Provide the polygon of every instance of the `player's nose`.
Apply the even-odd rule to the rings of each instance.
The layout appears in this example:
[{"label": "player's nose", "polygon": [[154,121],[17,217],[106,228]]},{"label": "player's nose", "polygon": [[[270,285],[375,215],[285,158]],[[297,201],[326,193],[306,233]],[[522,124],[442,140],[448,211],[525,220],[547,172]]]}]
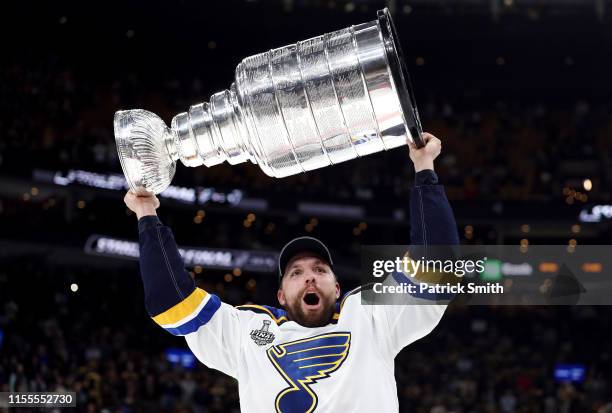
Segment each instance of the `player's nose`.
[{"label": "player's nose", "polygon": [[305,275],[305,283],[308,284],[314,284],[316,279],[315,274],[313,271],[307,271]]}]

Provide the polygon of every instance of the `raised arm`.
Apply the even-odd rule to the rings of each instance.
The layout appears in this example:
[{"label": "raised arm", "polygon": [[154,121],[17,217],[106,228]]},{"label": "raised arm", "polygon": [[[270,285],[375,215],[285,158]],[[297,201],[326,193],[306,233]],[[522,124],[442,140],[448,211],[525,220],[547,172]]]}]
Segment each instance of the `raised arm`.
[{"label": "raised arm", "polygon": [[428,133],[424,133],[423,138],[426,144],[423,148],[417,149],[415,145],[409,142],[410,154],[415,170],[415,184],[411,192],[410,203],[410,222],[411,226],[410,239],[412,245],[455,245],[459,243],[457,228],[453,212],[442,185],[438,185],[438,178],[434,170],[434,161],[441,152],[441,140]]},{"label": "raised arm", "polygon": [[[434,169],[434,161],[441,151],[441,143],[439,139],[426,132],[423,137],[426,144],[421,150],[409,143],[410,155],[415,167],[415,185],[412,190],[410,202],[411,245],[454,245],[460,243],[453,212],[444,191],[443,186],[438,184],[438,179]],[[438,296],[434,294],[415,297],[407,296],[397,297],[397,304],[363,306],[364,310],[373,327],[383,353],[393,358],[406,346],[430,333],[440,321],[447,306],[443,304],[436,304]],[[396,272],[386,281],[393,284],[413,283],[405,274]],[[425,248],[417,247],[413,252],[417,252],[418,256],[426,255]]]},{"label": "raised arm", "polygon": [[238,310],[220,301],[218,297],[199,288],[186,270],[171,229],[161,223],[155,212],[160,203],[154,195],[144,197],[128,192],[124,199],[127,206],[136,213],[138,219],[140,252],[139,260],[145,295],[145,306],[150,317],[158,324],[173,335],[184,336],[191,350],[205,365],[236,377],[238,356],[240,345],[240,330]]}]

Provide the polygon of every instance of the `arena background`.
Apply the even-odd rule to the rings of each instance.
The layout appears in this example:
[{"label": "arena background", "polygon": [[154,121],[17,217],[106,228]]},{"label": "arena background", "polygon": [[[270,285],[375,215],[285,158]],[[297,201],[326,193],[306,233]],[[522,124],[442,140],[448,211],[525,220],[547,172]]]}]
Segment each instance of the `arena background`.
[{"label": "arena background", "polygon": [[[612,125],[612,3],[607,0],[510,0],[310,1],[306,0],[213,2],[184,0],[173,2],[127,2],[27,1],[3,3],[0,22],[0,391],[77,391],[79,412],[238,412],[237,386],[233,380],[192,362],[183,340],[166,334],[146,316],[137,262],[132,259],[137,233],[135,217],[126,210],[114,174],[120,174],[111,121],[115,110],[140,107],[159,113],[165,120],[231,85],[235,66],[245,56],[376,18],[376,9],[391,7],[412,75],[424,128],[443,139],[443,152],[435,166],[456,214],[462,244],[611,244]],[[275,305],[276,276],[265,267],[284,242],[303,233],[319,237],[332,248],[344,291],[358,283],[359,245],[408,243],[408,200],[413,174],[406,147],[286,179],[269,179],[254,165],[178,168],[174,192],[161,200],[160,218],[172,227],[180,246],[223,249],[203,256],[219,266],[193,265],[188,267],[200,285],[233,304],[252,302]],[[403,351],[395,362],[401,412],[612,412],[612,313],[609,307],[553,307],[483,307],[451,308],[433,333]],[[259,266],[226,267],[223,252],[232,249]],[[561,364],[580,372],[573,381],[559,379]]]}]

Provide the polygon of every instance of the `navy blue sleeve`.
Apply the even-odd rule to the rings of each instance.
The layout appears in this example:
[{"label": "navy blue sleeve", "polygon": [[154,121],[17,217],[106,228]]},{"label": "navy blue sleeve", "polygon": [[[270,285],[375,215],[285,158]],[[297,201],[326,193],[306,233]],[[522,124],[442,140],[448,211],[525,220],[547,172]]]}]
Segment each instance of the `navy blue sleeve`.
[{"label": "navy blue sleeve", "polygon": [[140,250],[140,270],[144,286],[145,296],[145,306],[150,316],[155,316],[164,312],[191,295],[196,287],[195,282],[186,270],[171,230],[160,222],[157,216],[145,216],[138,221]]},{"label": "navy blue sleeve", "polygon": [[438,184],[438,178],[433,170],[424,170],[417,173],[415,177],[415,185],[411,191],[410,206],[410,222],[411,226],[410,239],[412,245],[455,245],[460,243],[453,211],[447,198],[443,186]]},{"label": "navy blue sleeve", "polygon": [[424,170],[420,171],[415,174],[415,185],[417,186],[430,185],[434,185],[438,184],[438,176],[434,171],[429,169]]},{"label": "navy blue sleeve", "polygon": [[208,323],[221,306],[221,302],[217,296],[209,293],[197,287],[194,280],[187,271],[172,232],[170,228],[162,224],[156,216],[146,216],[139,219],[140,267],[145,293],[145,307],[153,320],[167,331],[174,335],[185,336],[197,331],[201,327]]}]

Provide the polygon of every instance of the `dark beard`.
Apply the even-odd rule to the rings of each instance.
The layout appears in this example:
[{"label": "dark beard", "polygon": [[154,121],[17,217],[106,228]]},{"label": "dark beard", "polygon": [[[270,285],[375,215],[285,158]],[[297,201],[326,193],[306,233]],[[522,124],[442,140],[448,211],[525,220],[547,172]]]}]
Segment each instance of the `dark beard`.
[{"label": "dark beard", "polygon": [[309,317],[304,313],[300,303],[301,297],[296,304],[290,307],[285,307],[289,320],[294,321],[302,326],[311,328],[324,326],[330,323],[333,316],[335,307],[335,302],[327,302],[327,300],[323,298],[320,299],[326,301],[326,305],[324,305],[324,310],[321,314],[321,316],[315,319]]}]

